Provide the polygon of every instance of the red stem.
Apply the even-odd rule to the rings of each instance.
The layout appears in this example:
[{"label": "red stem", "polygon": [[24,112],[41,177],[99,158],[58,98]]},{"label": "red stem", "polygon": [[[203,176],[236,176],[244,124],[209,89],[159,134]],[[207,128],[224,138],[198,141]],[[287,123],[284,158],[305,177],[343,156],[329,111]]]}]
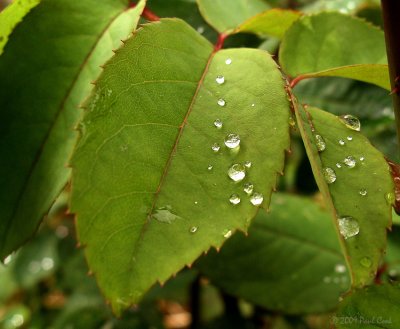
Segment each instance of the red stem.
[{"label": "red stem", "polygon": [[[145,7],[141,15],[149,21],[159,21],[160,19],[161,18],[154,13],[147,7]],[[133,3],[130,3],[128,8],[135,8],[137,4],[138,3],[131,2]]]},{"label": "red stem", "polygon": [[301,81],[309,77],[302,75],[301,75],[299,76],[298,76],[292,80],[291,80],[290,84],[290,88],[292,89]]},{"label": "red stem", "polygon": [[214,47],[214,50],[215,52],[221,49],[222,49],[224,42],[227,37],[227,35],[222,33],[223,34],[219,34],[218,37],[217,41]]}]

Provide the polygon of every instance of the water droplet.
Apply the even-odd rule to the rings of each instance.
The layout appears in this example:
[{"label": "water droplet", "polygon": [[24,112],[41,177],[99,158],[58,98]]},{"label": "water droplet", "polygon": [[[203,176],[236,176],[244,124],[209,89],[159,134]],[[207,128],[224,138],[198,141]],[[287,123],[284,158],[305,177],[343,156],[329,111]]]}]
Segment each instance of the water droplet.
[{"label": "water droplet", "polygon": [[233,62],[232,61],[229,57],[228,59],[226,59],[225,63],[227,64],[225,65],[229,65]]},{"label": "water droplet", "polygon": [[289,124],[292,128],[296,126],[296,122],[294,118],[291,116],[289,118]]},{"label": "water droplet", "polygon": [[350,141],[354,140],[353,139],[353,137],[351,136],[347,136],[347,140]]},{"label": "water droplet", "polygon": [[236,182],[240,181],[244,179],[246,174],[245,171],[245,167],[241,164],[235,164],[231,166],[228,171],[228,175],[232,180]]},{"label": "water droplet", "polygon": [[385,198],[387,202],[389,205],[394,204],[395,200],[395,196],[394,193],[390,192],[389,192],[385,194]]},{"label": "water droplet", "polygon": [[226,81],[225,80],[224,76],[218,75],[216,78],[216,81],[218,84],[222,84]]},{"label": "water droplet", "polygon": [[52,258],[46,257],[44,258],[43,258],[41,262],[41,266],[43,270],[47,271],[51,270],[54,266],[54,260]]},{"label": "water droplet", "polygon": [[362,155],[359,159],[362,163],[365,159]]},{"label": "water droplet", "polygon": [[230,203],[234,205],[235,205],[239,204],[241,200],[239,196],[240,195],[234,194],[232,194],[229,199]]},{"label": "water droplet", "polygon": [[232,235],[232,231],[230,230],[224,230],[223,233],[224,238],[230,238]]},{"label": "water droplet", "polygon": [[343,273],[346,272],[346,266],[342,264],[337,264],[335,267],[335,272],[339,273]]},{"label": "water droplet", "polygon": [[331,168],[327,167],[323,169],[323,174],[325,179],[328,184],[334,183],[336,180],[336,174],[334,170]]},{"label": "water droplet", "polygon": [[340,119],[343,124],[348,128],[356,131],[360,131],[361,127],[361,125],[359,120],[357,117],[347,114],[349,115],[346,115],[340,116]]},{"label": "water droplet", "polygon": [[205,30],[203,26],[198,26],[196,30],[197,30],[198,33],[203,34]]},{"label": "water droplet", "polygon": [[366,189],[360,189],[359,194],[362,196],[366,196],[368,192],[367,191]]},{"label": "water droplet", "polygon": [[263,201],[263,195],[260,193],[256,192],[251,196],[250,201],[254,206],[256,206],[261,205],[261,204]]},{"label": "water droplet", "polygon": [[356,162],[355,158],[351,156],[347,156],[343,161],[343,162],[346,166],[350,168],[354,168],[356,164]]},{"label": "water droplet", "polygon": [[214,152],[218,152],[220,149],[220,145],[218,143],[214,143],[211,147],[211,148]]},{"label": "water droplet", "polygon": [[240,143],[240,136],[236,134],[230,134],[225,137],[225,141],[224,142],[227,147],[232,149],[238,147]]},{"label": "water droplet", "polygon": [[245,193],[249,195],[252,194],[254,187],[255,186],[251,183],[246,183],[245,182],[244,187],[243,189]]},{"label": "water droplet", "polygon": [[318,151],[321,152],[325,150],[326,149],[326,145],[325,141],[321,135],[317,134],[315,136],[316,144]]},{"label": "water droplet", "polygon": [[210,163],[210,166],[209,164],[207,168],[210,172],[213,168],[213,167]]},{"label": "water droplet", "polygon": [[255,107],[255,103],[253,103],[252,102],[251,107]]},{"label": "water droplet", "polygon": [[195,201],[194,204],[197,205],[198,203],[198,201]]},{"label": "water droplet", "polygon": [[337,142],[342,146],[345,145],[345,141],[341,139]]},{"label": "water droplet", "polygon": [[367,268],[371,267],[372,263],[371,259],[368,257],[364,257],[360,260],[360,264],[365,267]]},{"label": "water droplet", "polygon": [[164,206],[166,207],[161,207],[155,210],[151,217],[155,219],[160,222],[167,223],[171,224],[174,220],[179,219],[181,218],[172,212],[170,206]]},{"label": "water droplet", "polygon": [[342,236],[346,239],[354,236],[358,234],[360,229],[359,225],[357,220],[350,216],[339,217],[338,220],[339,230]]},{"label": "water droplet", "polygon": [[336,167],[338,168],[342,168],[342,165],[340,163],[336,163]]},{"label": "water droplet", "polygon": [[246,161],[244,164],[245,167],[247,168],[251,168],[252,164],[252,162],[250,161]]},{"label": "water droplet", "polygon": [[191,231],[189,232],[193,234],[197,232],[198,228],[199,227],[194,226],[192,227],[191,227],[189,231]]},{"label": "water droplet", "polygon": [[226,103],[224,99],[219,99],[217,102],[218,105],[222,107],[225,106]]},{"label": "water droplet", "polygon": [[222,128],[223,124],[221,120],[220,119],[216,119],[214,122],[214,126],[218,129]]}]

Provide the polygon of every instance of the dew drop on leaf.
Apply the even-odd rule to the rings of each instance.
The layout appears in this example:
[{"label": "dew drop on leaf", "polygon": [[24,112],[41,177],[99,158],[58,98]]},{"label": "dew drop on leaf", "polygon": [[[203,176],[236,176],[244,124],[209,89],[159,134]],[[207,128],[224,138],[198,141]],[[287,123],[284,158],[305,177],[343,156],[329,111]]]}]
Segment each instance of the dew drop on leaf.
[{"label": "dew drop on leaf", "polygon": [[228,59],[226,59],[225,63],[227,64],[225,65],[229,65],[233,62],[232,61],[229,57]]},{"label": "dew drop on leaf", "polygon": [[353,137],[351,136],[347,136],[347,140],[350,141],[354,140],[353,139]]},{"label": "dew drop on leaf", "polygon": [[365,159],[362,155],[359,159],[362,163]]},{"label": "dew drop on leaf", "polygon": [[218,84],[222,84],[226,81],[225,80],[224,76],[220,75],[219,74],[216,78],[217,85]]},{"label": "dew drop on leaf", "polygon": [[222,128],[223,124],[223,123],[220,119],[216,119],[214,122],[214,126],[218,129]]},{"label": "dew drop on leaf", "polygon": [[385,194],[385,198],[387,202],[389,205],[394,204],[395,200],[395,196],[394,193],[390,192],[389,192]]},{"label": "dew drop on leaf", "polygon": [[233,164],[228,170],[228,175],[232,180],[236,182],[240,181],[244,179],[246,174],[245,171],[245,167],[241,164]]},{"label": "dew drop on leaf", "polygon": [[192,234],[197,232],[198,228],[199,227],[194,226],[190,228],[190,233],[192,233]]},{"label": "dew drop on leaf", "polygon": [[222,107],[225,106],[226,103],[224,99],[219,99],[217,102],[218,105]]},{"label": "dew drop on leaf", "polygon": [[371,259],[368,257],[364,257],[360,260],[360,264],[364,267],[368,268],[371,267],[372,263]]},{"label": "dew drop on leaf", "polygon": [[224,142],[227,147],[231,149],[233,149],[239,146],[241,139],[240,141],[240,136],[236,134],[230,134],[225,137],[225,141]]},{"label": "dew drop on leaf", "polygon": [[214,152],[218,152],[220,149],[220,145],[218,143],[214,143],[211,147],[211,148]]},{"label": "dew drop on leaf", "polygon": [[343,161],[343,162],[346,166],[350,168],[354,168],[356,164],[356,162],[355,158],[351,156],[347,156]]},{"label": "dew drop on leaf", "polygon": [[366,189],[360,189],[359,194],[362,196],[366,196],[368,193]]},{"label": "dew drop on leaf", "polygon": [[345,141],[341,139],[337,142],[342,146],[346,145],[345,144]]},{"label": "dew drop on leaf", "polygon": [[153,218],[160,222],[167,223],[171,223],[175,220],[181,218],[171,212],[171,207],[169,206],[164,206],[166,207],[161,207],[155,210],[156,211],[152,214],[152,218]]},{"label": "dew drop on leaf", "polygon": [[229,199],[230,203],[234,205],[235,205],[239,204],[241,200],[239,196],[236,194],[232,194]]},{"label": "dew drop on leaf", "polygon": [[247,168],[251,168],[252,164],[252,162],[250,161],[246,161],[244,164],[245,167]]},{"label": "dew drop on leaf", "polygon": [[336,167],[338,168],[342,168],[342,165],[340,163],[336,163]]},{"label": "dew drop on leaf", "polygon": [[232,235],[232,231],[230,230],[224,230],[223,233],[222,232],[224,238],[230,238]]},{"label": "dew drop on leaf", "polygon": [[325,141],[321,135],[317,134],[315,136],[316,144],[318,151],[321,152],[325,150],[326,149],[326,145]]},{"label": "dew drop on leaf", "polygon": [[335,272],[338,273],[342,273],[346,272],[346,266],[342,264],[337,264],[335,267]]},{"label": "dew drop on leaf", "polygon": [[327,167],[323,169],[323,174],[325,179],[328,184],[334,183],[336,180],[336,174],[334,170],[331,168]]},{"label": "dew drop on leaf", "polygon": [[342,236],[346,239],[347,239],[354,236],[358,234],[360,230],[359,224],[357,220],[350,216],[339,217],[338,220],[339,230]]},{"label": "dew drop on leaf", "polygon": [[360,122],[358,118],[352,115],[347,114],[347,115],[340,116],[340,119],[343,124],[348,128],[356,131],[360,131],[361,127],[361,126]]},{"label": "dew drop on leaf", "polygon": [[210,172],[213,168],[213,167],[210,163],[210,166],[209,164],[207,168]]},{"label": "dew drop on leaf", "polygon": [[263,195],[260,193],[256,192],[251,196],[250,201],[254,206],[256,206],[261,205],[261,204],[263,201]]},{"label": "dew drop on leaf", "polygon": [[249,195],[252,194],[254,187],[252,183],[245,183],[243,189],[245,193]]}]

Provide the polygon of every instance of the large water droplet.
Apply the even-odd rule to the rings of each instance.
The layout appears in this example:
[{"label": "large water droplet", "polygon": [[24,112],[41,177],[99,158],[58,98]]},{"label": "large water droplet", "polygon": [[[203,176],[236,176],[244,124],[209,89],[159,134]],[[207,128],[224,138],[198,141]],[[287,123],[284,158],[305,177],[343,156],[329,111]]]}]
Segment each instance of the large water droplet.
[{"label": "large water droplet", "polygon": [[218,152],[220,149],[220,145],[218,143],[214,143],[211,147],[211,148],[214,152]]},{"label": "large water droplet", "polygon": [[245,167],[241,164],[235,164],[231,166],[228,171],[228,175],[232,180],[236,182],[240,181],[244,179],[246,174],[245,171]]},{"label": "large water droplet", "polygon": [[180,217],[172,213],[171,208],[170,206],[164,206],[166,207],[161,207],[155,210],[156,211],[152,214],[152,218],[153,218],[160,222],[167,223],[171,224],[174,220],[179,219],[180,219]]},{"label": "large water droplet", "polygon": [[189,232],[193,234],[197,232],[198,228],[199,227],[194,226],[192,227],[191,227],[189,231],[191,231]]},{"label": "large water droplet", "polygon": [[240,136],[236,134],[230,134],[225,137],[225,141],[224,142],[227,147],[232,149],[238,147],[240,143]]},{"label": "large water droplet", "polygon": [[355,158],[351,156],[347,156],[343,161],[343,162],[346,166],[350,168],[354,168],[356,164],[356,162]]},{"label": "large water droplet", "polygon": [[318,151],[321,152],[325,150],[326,149],[326,145],[325,141],[321,135],[317,134],[315,136],[316,144]]},{"label": "large water droplet", "polygon": [[361,125],[359,120],[357,117],[347,114],[349,115],[344,115],[340,117],[341,122],[344,123],[347,128],[357,131],[360,131],[361,127]]},{"label": "large water droplet", "polygon": [[364,257],[360,260],[360,264],[364,267],[368,268],[372,266],[372,262],[370,258],[368,257]]},{"label": "large water droplet", "polygon": [[232,194],[229,199],[230,203],[234,205],[235,205],[239,204],[241,200],[239,196],[240,195],[234,194]]},{"label": "large water droplet", "polygon": [[250,201],[254,206],[256,206],[261,205],[261,204],[263,201],[263,195],[260,193],[256,192],[251,196]]},{"label": "large water droplet", "polygon": [[232,62],[233,61],[229,58],[225,60],[226,65],[230,65]]},{"label": "large water droplet", "polygon": [[214,122],[214,126],[218,129],[222,128],[223,124],[223,123],[220,119],[216,119]]},{"label": "large water droplet", "polygon": [[336,180],[336,174],[334,170],[331,168],[327,167],[323,169],[323,174],[325,179],[328,184],[334,183]]},{"label": "large water droplet", "polygon": [[222,107],[225,106],[226,103],[224,99],[219,99],[217,102],[218,105]]},{"label": "large water droplet", "polygon": [[366,196],[368,194],[367,190],[363,188],[364,189],[360,189],[359,192],[359,194],[362,196]]},{"label": "large water droplet", "polygon": [[232,231],[230,230],[226,230],[228,229],[224,230],[222,234],[223,234],[224,238],[230,238],[232,235]]},{"label": "large water droplet", "polygon": [[219,74],[216,78],[216,82],[219,84],[223,84],[225,81],[225,80],[224,76],[220,75]]},{"label": "large water droplet", "polygon": [[337,264],[335,267],[335,272],[339,273],[343,273],[346,272],[346,266],[342,264]]},{"label": "large water droplet", "polygon": [[245,193],[249,195],[252,194],[254,187],[252,183],[246,183],[245,182],[244,187],[243,189]]},{"label": "large water droplet", "polygon": [[245,163],[244,161],[244,166],[247,168],[251,168],[252,164],[252,162],[250,161],[246,161]]},{"label": "large water droplet", "polygon": [[360,229],[359,224],[357,220],[350,216],[339,217],[338,220],[339,230],[342,236],[346,239],[354,236],[358,234]]}]

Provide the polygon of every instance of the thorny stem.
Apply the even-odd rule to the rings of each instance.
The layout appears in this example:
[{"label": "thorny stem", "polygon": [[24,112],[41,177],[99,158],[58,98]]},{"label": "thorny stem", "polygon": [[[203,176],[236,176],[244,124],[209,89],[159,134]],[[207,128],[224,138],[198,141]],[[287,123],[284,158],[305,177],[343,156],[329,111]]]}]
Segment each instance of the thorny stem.
[{"label": "thorny stem", "polygon": [[396,0],[381,0],[385,34],[387,54],[388,60],[390,77],[392,90],[391,94],[393,99],[394,111],[396,120],[396,124],[398,140],[400,146],[400,1]]}]

